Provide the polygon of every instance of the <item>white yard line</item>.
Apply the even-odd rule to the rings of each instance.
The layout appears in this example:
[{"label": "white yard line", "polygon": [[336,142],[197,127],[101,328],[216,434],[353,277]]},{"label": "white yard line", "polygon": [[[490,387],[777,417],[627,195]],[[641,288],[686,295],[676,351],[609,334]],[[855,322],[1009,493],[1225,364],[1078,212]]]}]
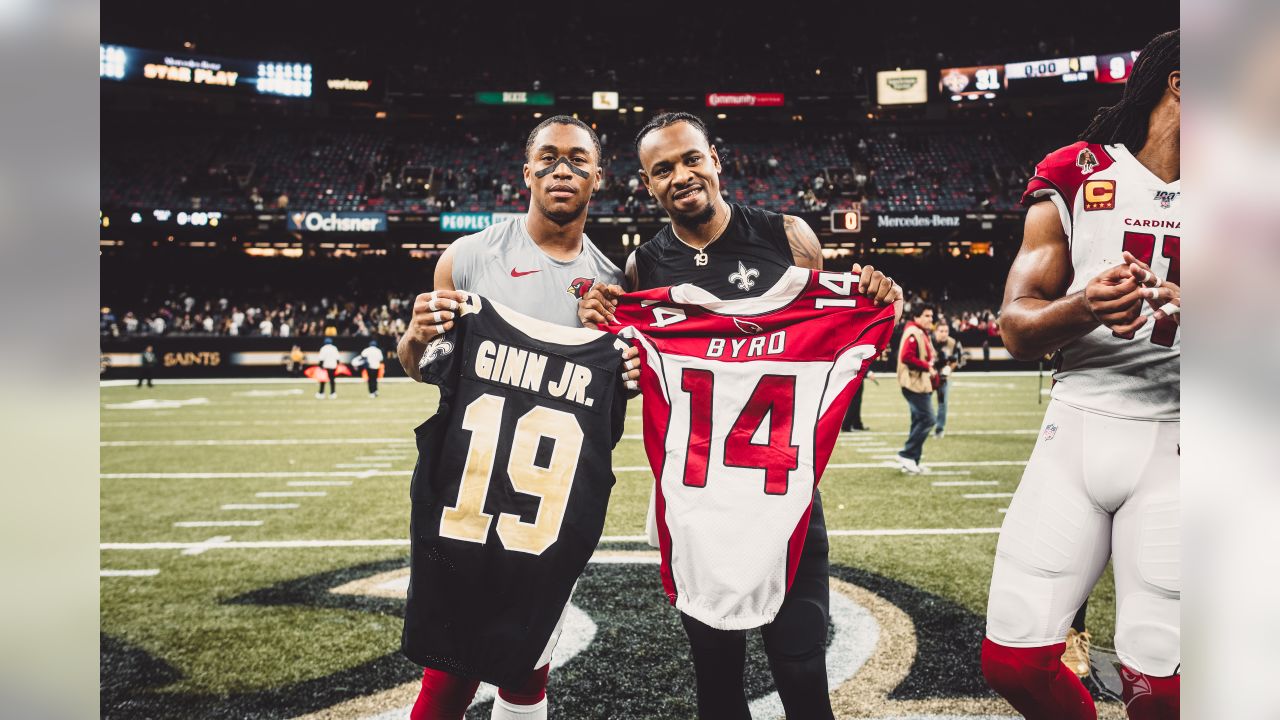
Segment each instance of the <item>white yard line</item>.
[{"label": "white yard line", "polygon": [[934,487],[951,487],[974,486],[995,486],[999,484],[998,481],[937,481],[930,484]]},{"label": "white yard line", "polygon": [[100,475],[100,479],[234,479],[259,478],[310,478],[345,477],[362,479],[374,477],[389,477],[412,476],[412,470],[382,470],[368,469],[359,471],[354,470],[332,471],[291,471],[269,472],[222,472],[152,473],[105,473]]},{"label": "white yard line", "polygon": [[386,438],[344,438],[310,438],[264,439],[216,440],[204,440],[104,441],[100,442],[100,447],[139,447],[162,446],[249,446],[261,445],[265,446],[284,445],[313,445],[399,443],[407,444],[414,441],[410,439]]},{"label": "white yard line", "polygon": [[225,504],[221,506],[221,510],[275,510],[296,509],[301,506],[296,503],[281,503],[277,504]]},{"label": "white yard line", "polygon": [[[946,430],[946,437],[959,436],[990,436],[1013,435],[1034,435],[1040,432],[1039,428],[1024,429],[992,430]],[[900,431],[859,431],[858,436],[864,436],[880,437],[884,436],[907,437],[907,430]],[[839,441],[840,444],[856,444],[860,442],[870,442],[870,439],[862,441],[842,437]]]},{"label": "white yard line", "polygon": [[998,512],[1004,514],[1002,513],[1007,513],[1008,509],[1007,507],[1003,508],[998,508]]},{"label": "white yard line", "polygon": [[227,527],[255,527],[263,525],[263,521],[259,520],[233,520],[229,521],[182,521],[173,523],[173,527],[190,528]]},{"label": "white yard line", "polygon": [[602,536],[599,542],[648,542],[648,535],[620,535],[618,536]]},{"label": "white yard line", "polygon": [[387,462],[357,462],[353,463],[338,463],[334,464],[334,468],[388,468],[393,466],[393,463]]},{"label": "white yard line", "polygon": [[192,556],[201,554],[213,547],[227,542],[231,540],[231,536],[213,536],[203,542],[182,551],[182,555],[187,556]]},{"label": "white yard line", "polygon": [[100,577],[152,577],[158,575],[160,571],[159,569],[146,569],[120,570],[100,569]]},{"label": "white yard line", "polygon": [[350,486],[354,483],[350,481],[291,481],[286,483],[287,486],[292,487],[328,486],[335,487],[341,487]]},{"label": "white yard line", "polygon": [[323,491],[265,491],[255,493],[255,497],[264,498],[312,497],[323,497],[327,496],[327,492]]},{"label": "white yard line", "polygon": [[937,528],[933,529],[889,529],[867,530],[840,530],[828,531],[828,536],[915,536],[996,534],[1000,533],[1000,528]]},{"label": "white yard line", "polygon": [[1007,498],[1012,498],[1015,493],[972,493],[962,495],[963,498],[968,499],[984,499]]},{"label": "white yard line", "polygon": [[[978,467],[1001,466],[1023,466],[1027,465],[1027,460],[992,460],[988,461],[940,461],[927,463],[929,468],[942,467]],[[890,467],[882,463],[835,463],[825,466],[829,469],[834,468],[865,469]]]},{"label": "white yard line", "polygon": [[[211,544],[207,542],[147,542],[143,543],[109,542],[100,544],[100,550],[186,550],[192,548],[208,546],[210,550],[233,549],[292,549],[358,547],[394,547],[409,546],[409,538],[385,538],[381,539],[353,539],[281,540],[259,541],[230,541]],[[1000,532],[999,528],[922,528],[918,529],[870,529],[828,530],[828,536],[926,536],[995,534]],[[648,537],[641,535],[628,536],[608,536],[600,538],[602,542],[643,541]]]}]

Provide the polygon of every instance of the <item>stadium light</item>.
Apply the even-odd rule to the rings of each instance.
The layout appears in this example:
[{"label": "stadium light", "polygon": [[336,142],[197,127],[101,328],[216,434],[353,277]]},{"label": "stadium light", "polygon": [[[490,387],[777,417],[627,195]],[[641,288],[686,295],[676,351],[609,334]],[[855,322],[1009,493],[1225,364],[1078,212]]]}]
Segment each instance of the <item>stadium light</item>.
[{"label": "stadium light", "polygon": [[100,78],[106,78],[120,80],[124,78],[127,61],[127,55],[121,47],[100,45]]},{"label": "stadium light", "polygon": [[727,118],[727,115],[724,113],[719,113],[716,115],[717,119],[723,120]]},{"label": "stadium light", "polygon": [[298,63],[259,63],[258,68],[257,88],[259,93],[283,95],[289,97],[310,97],[312,93],[311,78],[312,72],[310,64]]},{"label": "stadium light", "polygon": [[644,111],[644,107],[639,105],[637,105],[632,108],[632,110],[637,113],[640,113]]}]

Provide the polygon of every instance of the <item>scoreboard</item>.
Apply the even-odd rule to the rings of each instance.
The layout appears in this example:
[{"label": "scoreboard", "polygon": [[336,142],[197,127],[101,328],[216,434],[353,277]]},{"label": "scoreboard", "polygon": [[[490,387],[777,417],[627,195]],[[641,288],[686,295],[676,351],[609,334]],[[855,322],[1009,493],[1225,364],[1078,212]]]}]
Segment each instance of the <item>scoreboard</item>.
[{"label": "scoreboard", "polygon": [[248,60],[182,53],[165,52],[115,45],[102,44],[100,48],[100,79],[139,84],[200,87],[222,92],[238,92],[309,98],[312,94],[312,66],[308,63]]},{"label": "scoreboard", "polygon": [[1060,78],[1063,83],[1082,82],[1091,80],[1096,70],[1096,56],[1067,57],[1005,64],[1005,75],[1008,80],[1022,80],[1038,78]]},{"label": "scoreboard", "polygon": [[991,65],[956,68],[947,68],[942,70],[939,86],[941,92],[953,102],[961,102],[967,100],[994,100],[1005,87],[1005,70],[1003,66]]},{"label": "scoreboard", "polygon": [[1136,51],[1112,54],[1072,56],[980,66],[945,68],[940,71],[939,89],[943,96],[953,102],[984,100],[994,100],[1006,94],[1030,94],[1065,85],[1089,86],[1098,83],[1109,84],[1126,82],[1138,55]]}]

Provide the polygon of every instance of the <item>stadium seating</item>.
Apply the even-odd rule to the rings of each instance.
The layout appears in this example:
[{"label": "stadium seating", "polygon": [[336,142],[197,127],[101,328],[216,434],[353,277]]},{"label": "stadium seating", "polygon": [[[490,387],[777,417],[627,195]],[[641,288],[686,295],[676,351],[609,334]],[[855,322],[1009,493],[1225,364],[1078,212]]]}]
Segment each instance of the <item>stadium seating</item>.
[{"label": "stadium seating", "polygon": [[[522,212],[529,202],[522,178],[523,146],[506,138],[473,136],[427,140],[364,130],[260,131],[239,130],[211,136],[180,135],[113,138],[103,151],[101,198],[104,208],[158,208],[238,211],[283,208],[342,211],[380,210],[394,213],[479,212]],[[725,173],[723,184],[728,200],[792,213],[848,207],[866,195],[865,209],[873,211],[961,211],[1013,209],[1034,157],[1018,154],[1000,135],[982,132],[885,130],[876,128],[854,140],[845,132],[774,141],[726,142],[720,146]],[[606,179],[591,209],[595,215],[656,215],[662,213],[640,186],[630,145],[607,148]]]}]

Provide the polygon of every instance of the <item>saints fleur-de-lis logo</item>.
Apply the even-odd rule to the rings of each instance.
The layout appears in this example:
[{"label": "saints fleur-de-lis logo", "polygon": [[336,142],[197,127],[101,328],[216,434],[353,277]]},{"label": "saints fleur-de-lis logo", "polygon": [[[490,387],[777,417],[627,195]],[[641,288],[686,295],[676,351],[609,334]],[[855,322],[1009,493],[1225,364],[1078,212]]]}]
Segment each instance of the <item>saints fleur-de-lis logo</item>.
[{"label": "saints fleur-de-lis logo", "polygon": [[443,336],[439,336],[428,345],[420,361],[419,365],[420,369],[426,367],[437,360],[451,353],[455,347],[452,342],[445,340]]},{"label": "saints fleur-de-lis logo", "polygon": [[746,268],[743,263],[739,261],[737,271],[728,277],[729,282],[734,284],[742,291],[749,291],[754,285],[754,278],[759,277],[759,271],[754,268]]}]

